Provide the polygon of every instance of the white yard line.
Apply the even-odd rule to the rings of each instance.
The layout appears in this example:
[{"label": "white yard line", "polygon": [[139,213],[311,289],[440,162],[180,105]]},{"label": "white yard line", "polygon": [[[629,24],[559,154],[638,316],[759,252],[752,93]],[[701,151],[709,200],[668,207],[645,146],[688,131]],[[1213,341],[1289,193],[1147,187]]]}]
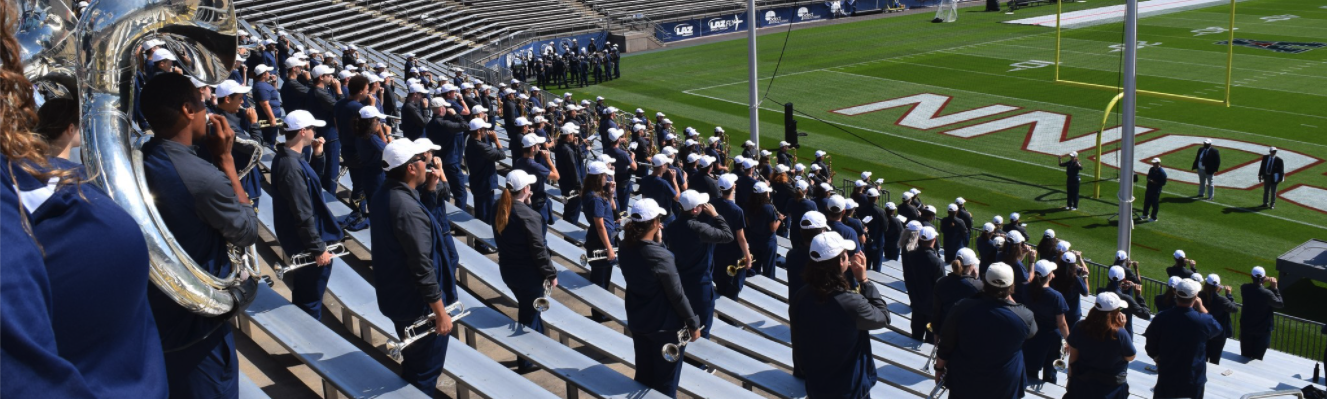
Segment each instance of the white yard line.
[{"label": "white yard line", "polygon": [[[1149,61],[1153,61],[1210,68],[1226,69],[1226,65],[1217,65],[1177,61],[1163,59],[1138,57],[1138,60]],[[1082,55],[1098,57],[1109,57],[1113,59],[1117,59],[1117,55],[1106,53],[1097,53],[1082,51],[1066,50],[1062,50],[1062,53],[1082,54]],[[1280,75],[1295,76],[1316,79],[1327,79],[1327,76],[1295,74],[1286,72]],[[1241,67],[1235,66],[1235,70],[1247,71],[1268,72],[1267,68],[1245,67]],[[1028,49],[1045,50],[1039,47],[1025,46],[1009,44],[1001,44],[998,46],[1024,48]],[[1283,63],[1286,61],[1298,62],[1296,60],[1282,59]],[[972,55],[985,56],[978,54],[970,54]]]},{"label": "white yard line", "polygon": [[[1028,161],[979,151],[951,145],[938,143],[934,141],[921,139],[907,135],[893,133],[834,121],[834,124],[902,139],[995,158],[1034,166],[1059,171],[1060,168]],[[1214,201],[1198,201],[1205,203],[1230,208],[1234,208],[1250,212],[1254,212],[1259,215],[1316,228],[1327,229],[1327,227],[1263,212],[1257,212],[1253,209],[1240,207]],[[686,94],[739,105],[747,105],[745,103],[702,94],[695,93],[698,89],[682,91]],[[836,73],[902,83],[911,83],[876,77],[831,70],[823,70],[827,72]],[[760,108],[768,111],[783,112],[781,108],[774,108],[761,106]],[[1174,192],[1164,191],[1172,195],[1183,197],[1188,196]]]}]

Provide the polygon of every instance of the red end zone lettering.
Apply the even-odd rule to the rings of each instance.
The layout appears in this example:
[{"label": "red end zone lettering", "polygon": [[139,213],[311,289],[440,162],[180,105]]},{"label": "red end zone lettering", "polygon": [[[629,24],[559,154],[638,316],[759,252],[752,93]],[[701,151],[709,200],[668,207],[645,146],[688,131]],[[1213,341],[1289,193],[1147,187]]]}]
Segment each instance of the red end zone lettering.
[{"label": "red end zone lettering", "polygon": [[[1070,138],[1068,135],[1072,117],[1068,115],[1044,111],[1033,111],[1027,113],[944,132],[944,134],[963,138],[970,138],[1017,128],[1023,126],[1028,126],[1023,150],[1056,156],[1066,155],[1071,152],[1087,150],[1096,147],[1096,131]],[[1120,127],[1105,130],[1102,139],[1103,144],[1113,143],[1120,140],[1122,135]],[[1142,135],[1156,130],[1152,128],[1137,126],[1135,135]]]}]

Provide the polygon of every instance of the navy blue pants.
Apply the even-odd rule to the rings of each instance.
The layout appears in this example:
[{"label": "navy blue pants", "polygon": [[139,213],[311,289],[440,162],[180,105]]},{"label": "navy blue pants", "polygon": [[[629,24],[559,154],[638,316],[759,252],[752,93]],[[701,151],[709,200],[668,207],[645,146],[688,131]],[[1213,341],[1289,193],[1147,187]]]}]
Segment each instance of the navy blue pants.
[{"label": "navy blue pants", "polygon": [[[633,344],[635,352],[636,368],[635,380],[648,387],[671,397],[676,397],[681,371],[685,362],[681,361],[671,363],[664,360],[661,353],[663,346],[669,343],[677,343],[677,331],[662,331],[664,332],[644,333],[633,332]],[[685,347],[682,347],[681,355],[685,356]]]},{"label": "navy blue pants", "polygon": [[337,140],[324,142],[324,155],[325,159],[322,170],[316,171],[319,175],[323,189],[330,193],[336,194],[338,185],[337,179],[340,172],[340,163],[341,143]]},{"label": "navy blue pants", "polygon": [[[518,322],[532,330],[541,334],[545,332],[541,317],[541,313],[534,309],[533,303],[535,299],[543,296],[543,290],[542,286],[532,290],[523,290],[509,286],[516,298],[518,303]],[[533,363],[522,357],[518,357],[517,362],[518,370],[531,370],[536,367]]]},{"label": "navy blue pants", "polygon": [[754,264],[753,269],[759,274],[771,279],[775,278],[776,273],[777,243],[776,239],[772,235],[768,239],[756,237],[748,242],[749,249],[754,259]]},{"label": "navy blue pants", "polygon": [[1215,364],[1219,364],[1221,359],[1221,355],[1227,340],[1224,334],[1219,336],[1208,341],[1206,347],[1206,354],[1208,362]]},{"label": "navy blue pants", "polygon": [[238,364],[232,330],[230,324],[223,324],[207,338],[202,341],[185,348],[164,353],[170,398],[238,398]]},{"label": "navy blue pants", "polygon": [[1080,183],[1079,179],[1075,178],[1069,180],[1067,183],[1067,206],[1071,208],[1077,208],[1079,203],[1080,191]]},{"label": "navy blue pants", "polygon": [[[613,261],[603,260],[589,262],[590,274],[590,279],[591,283],[611,292],[610,286],[611,282],[612,269],[617,265],[618,261],[615,258]],[[596,310],[592,310],[592,317],[596,320],[606,320],[607,316]]]},{"label": "navy blue pants", "polygon": [[[630,179],[623,181],[618,181],[616,189],[616,199],[617,209],[622,210],[629,210],[629,201],[630,195],[633,189],[633,184]],[[669,210],[670,215],[673,210]]]},{"label": "navy blue pants", "polygon": [[494,213],[495,199],[491,189],[481,188],[472,188],[472,193],[474,197],[474,205],[473,214],[475,218],[491,225],[494,221]]},{"label": "navy blue pants", "polygon": [[702,337],[708,338],[710,330],[713,324],[713,320],[715,303],[716,298],[714,290],[714,284],[711,282],[703,282],[693,287],[684,287],[684,292],[694,312],[699,318],[704,327],[702,330]]},{"label": "navy blue pants", "polygon": [[1059,353],[1056,347],[1060,344],[1061,340],[1058,334],[1053,333],[1039,333],[1032,338],[1024,342],[1023,349],[1023,360],[1028,383],[1035,383],[1039,381],[1056,382],[1056,370],[1051,366],[1054,359],[1059,357]]},{"label": "navy blue pants", "polygon": [[886,254],[884,248],[881,246],[866,246],[864,249],[864,254],[867,261],[868,269],[878,272],[882,272],[882,260]]},{"label": "navy blue pants", "polygon": [[548,226],[555,222],[552,212],[551,201],[547,200],[541,205],[537,207],[537,212],[541,215],[543,222],[541,226],[543,229],[542,233],[546,238],[547,234]]},{"label": "navy blue pants", "polygon": [[722,296],[730,299],[737,300],[740,292],[744,287],[747,274],[745,270],[739,270],[735,276],[730,277],[727,273],[727,267],[730,265],[735,265],[738,259],[731,259],[721,262],[716,260],[712,274],[712,278],[715,286],[714,293],[717,301],[717,296]]},{"label": "navy blue pants", "polygon": [[1244,331],[1240,337],[1241,355],[1245,357],[1262,360],[1270,344],[1270,334],[1257,334],[1252,332]]},{"label": "navy blue pants", "polygon": [[461,164],[447,164],[443,166],[443,171],[448,183],[454,203],[459,209],[463,210],[467,209],[467,205],[468,197],[466,187],[469,187],[468,176],[462,169]]},{"label": "navy blue pants", "polygon": [[[582,193],[574,197],[567,198],[563,208],[563,214],[562,219],[574,224],[577,222],[581,215],[582,199],[585,194]],[[568,193],[564,191],[564,196]]]},{"label": "navy blue pants", "polygon": [[[401,377],[409,383],[430,396],[436,391],[437,381],[443,370],[446,356],[447,347],[451,338],[430,333],[402,350]],[[405,328],[413,324],[416,320],[393,320],[394,327],[398,337],[403,337]]]},{"label": "navy blue pants", "polygon": [[322,299],[331,274],[332,264],[322,267],[315,264],[292,271],[288,276],[287,282],[290,289],[293,304],[317,320],[321,320]]},{"label": "navy blue pants", "polygon": [[251,172],[243,178],[241,180],[241,184],[253,204],[257,204],[262,193],[261,185],[262,177],[260,172],[259,174],[256,170]]},{"label": "navy blue pants", "polygon": [[881,263],[888,261],[897,261],[901,255],[901,248],[896,244],[892,245],[886,244],[885,251],[885,256]]}]

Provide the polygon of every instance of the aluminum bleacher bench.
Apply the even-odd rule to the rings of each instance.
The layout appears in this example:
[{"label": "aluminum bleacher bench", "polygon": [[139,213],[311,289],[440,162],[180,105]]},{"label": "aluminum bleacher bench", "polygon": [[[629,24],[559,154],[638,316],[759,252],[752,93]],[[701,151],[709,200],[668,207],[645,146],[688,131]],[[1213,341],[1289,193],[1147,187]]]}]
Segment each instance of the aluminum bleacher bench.
[{"label": "aluminum bleacher bench", "polygon": [[239,378],[239,390],[238,397],[241,399],[267,399],[270,397],[250,379],[247,375],[240,373]]},{"label": "aluminum bleacher bench", "polygon": [[430,396],[412,386],[368,355],[327,328],[264,284],[259,284],[257,297],[238,320],[239,330],[248,335],[252,335],[252,326],[256,326],[321,377],[324,397],[336,397],[338,392],[350,397],[428,398]]}]

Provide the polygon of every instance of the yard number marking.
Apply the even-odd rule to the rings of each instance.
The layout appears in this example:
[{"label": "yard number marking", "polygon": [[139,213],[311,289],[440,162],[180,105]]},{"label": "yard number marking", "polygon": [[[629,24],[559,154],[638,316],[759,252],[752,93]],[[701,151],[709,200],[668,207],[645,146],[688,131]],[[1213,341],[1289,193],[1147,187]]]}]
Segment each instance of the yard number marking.
[{"label": "yard number marking", "polygon": [[[1158,42],[1138,41],[1137,44],[1139,50],[1148,47],[1158,46],[1164,43]],[[1113,44],[1108,47],[1112,49],[1111,52],[1118,52],[1124,50],[1124,44]]]},{"label": "yard number marking", "polygon": [[1299,16],[1295,15],[1286,14],[1284,15],[1267,16],[1259,18],[1267,22],[1275,22],[1289,20],[1299,18]]},{"label": "yard number marking", "polygon": [[1009,65],[1015,68],[1008,71],[1009,72],[1015,72],[1024,70],[1041,68],[1049,66],[1055,63],[1050,61],[1034,60],[1029,61],[1025,61],[1012,64]]}]

